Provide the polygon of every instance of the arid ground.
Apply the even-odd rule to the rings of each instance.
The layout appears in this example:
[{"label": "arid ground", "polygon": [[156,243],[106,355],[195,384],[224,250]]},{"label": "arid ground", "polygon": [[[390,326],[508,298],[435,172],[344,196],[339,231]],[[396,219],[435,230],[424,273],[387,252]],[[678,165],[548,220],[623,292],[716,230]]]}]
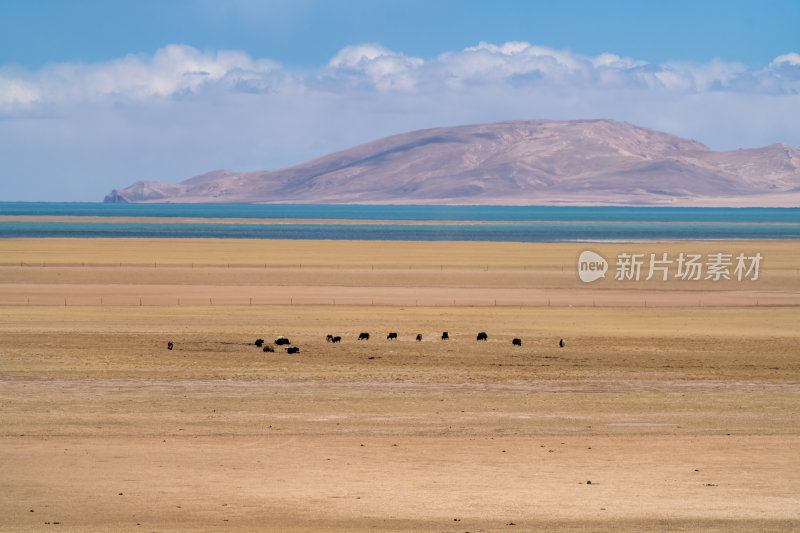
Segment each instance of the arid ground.
[{"label": "arid ground", "polygon": [[[299,241],[80,239],[11,239],[0,241],[0,530],[7,531],[670,531],[791,531],[800,529],[800,245],[794,241],[750,241],[595,244],[439,243]],[[620,253],[761,253],[764,259],[758,281],[614,281],[612,272],[592,285],[579,282],[575,269],[578,254],[588,248],[610,258]],[[286,335],[301,353],[289,354],[273,340]],[[253,344],[259,337],[276,352],[265,352]],[[341,344],[326,342],[326,334],[342,336]],[[488,333],[488,341],[475,341],[479,331]]]}]

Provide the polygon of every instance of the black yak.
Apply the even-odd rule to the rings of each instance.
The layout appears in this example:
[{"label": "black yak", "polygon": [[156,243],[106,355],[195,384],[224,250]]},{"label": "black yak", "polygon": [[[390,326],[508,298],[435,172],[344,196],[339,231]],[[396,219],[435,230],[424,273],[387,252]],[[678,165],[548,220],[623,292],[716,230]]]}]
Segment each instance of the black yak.
[{"label": "black yak", "polygon": [[514,338],[512,341],[512,345],[517,346],[521,346],[522,344],[521,339],[517,338]]},{"label": "black yak", "polygon": [[387,336],[387,340],[397,339],[398,336],[396,332],[390,332]]},{"label": "black yak", "polygon": [[565,346],[565,342],[564,339],[560,339],[559,343],[559,347],[563,348]]},{"label": "black yak", "polygon": [[417,334],[416,339],[416,341],[421,342],[422,340],[422,334]]},{"label": "black yak", "polygon": [[447,340],[449,339],[449,335],[447,331],[444,331],[441,336],[442,341],[443,340]]},{"label": "black yak", "polygon": [[254,344],[258,347],[262,347],[264,343],[264,340],[260,338],[258,340],[257,338]]},{"label": "black yak", "polygon": [[369,340],[370,336],[369,333],[363,332],[359,335],[358,339],[359,341],[362,340]]},{"label": "black yak", "polygon": [[270,345],[264,345],[263,347],[263,351],[266,352],[274,352],[274,348]]},{"label": "black yak", "polygon": [[297,347],[293,347],[291,346],[286,348],[288,354],[295,354],[300,352],[300,349]]},{"label": "black yak", "polygon": [[287,338],[283,336],[278,336],[275,340],[275,344],[278,345],[286,345],[291,344],[290,340]]},{"label": "black yak", "polygon": [[167,345],[168,350],[172,350],[174,346],[172,342],[170,340]]},{"label": "black yak", "polygon": [[331,342],[336,343],[340,343],[341,341],[341,336],[333,336]]},{"label": "black yak", "polygon": [[481,341],[481,340],[486,341],[488,338],[487,334],[484,332],[479,332],[477,336],[476,340]]}]

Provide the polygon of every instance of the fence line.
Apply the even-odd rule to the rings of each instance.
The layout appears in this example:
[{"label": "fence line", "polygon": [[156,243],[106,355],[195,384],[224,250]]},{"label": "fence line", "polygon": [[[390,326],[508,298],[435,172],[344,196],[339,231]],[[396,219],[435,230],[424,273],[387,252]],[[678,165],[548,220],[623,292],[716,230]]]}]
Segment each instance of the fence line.
[{"label": "fence line", "polygon": [[368,270],[475,270],[488,271],[492,270],[505,271],[509,270],[526,271],[575,271],[572,267],[565,268],[561,265],[497,265],[477,264],[473,265],[433,264],[323,264],[316,263],[310,264],[296,263],[292,264],[250,263],[160,263],[156,262],[140,263],[128,263],[122,262],[108,263],[86,262],[0,262],[0,267],[65,268],[178,268],[261,269],[345,269]]},{"label": "fence line", "polygon": [[[574,265],[507,265],[475,264],[471,265],[439,264],[349,264],[257,263],[170,263],[149,262],[145,263],[107,262],[21,262],[0,262],[0,268],[136,268],[155,269],[164,268],[169,269],[176,268],[188,269],[201,268],[226,269],[256,269],[260,270],[281,269],[324,269],[383,270],[387,271],[400,270],[437,271],[481,271],[560,272],[575,273],[578,268]],[[770,268],[769,273],[794,273],[800,277],[800,268],[794,267]]]},{"label": "fence line", "polygon": [[140,296],[117,297],[110,301],[107,297],[33,297],[28,296],[6,301],[0,300],[0,307],[93,307],[160,307],[265,306],[338,306],[365,307],[369,306],[443,308],[449,307],[504,308],[637,308],[646,309],[700,307],[704,308],[727,307],[800,307],[800,302],[782,301],[778,298],[766,298],[762,296],[749,298],[737,298],[734,302],[723,299],[710,299],[701,297],[662,301],[650,298],[609,300],[590,299],[573,300],[549,298],[545,297],[535,300],[471,299],[445,299],[432,300],[356,297],[334,298],[294,297],[270,299],[249,297],[187,297],[164,298]]}]

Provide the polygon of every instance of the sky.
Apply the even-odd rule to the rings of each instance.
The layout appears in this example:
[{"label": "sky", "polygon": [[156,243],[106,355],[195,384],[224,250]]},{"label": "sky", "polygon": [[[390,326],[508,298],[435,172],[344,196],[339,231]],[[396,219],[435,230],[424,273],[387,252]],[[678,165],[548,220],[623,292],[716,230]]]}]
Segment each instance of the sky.
[{"label": "sky", "polygon": [[698,140],[716,151],[779,144],[800,145],[800,0],[617,1],[331,0],[258,1],[164,0],[115,1],[81,0],[0,0],[0,201],[101,201],[106,194],[141,180],[179,181],[219,168],[243,171],[281,168],[389,135],[424,128],[504,120],[612,118]]}]

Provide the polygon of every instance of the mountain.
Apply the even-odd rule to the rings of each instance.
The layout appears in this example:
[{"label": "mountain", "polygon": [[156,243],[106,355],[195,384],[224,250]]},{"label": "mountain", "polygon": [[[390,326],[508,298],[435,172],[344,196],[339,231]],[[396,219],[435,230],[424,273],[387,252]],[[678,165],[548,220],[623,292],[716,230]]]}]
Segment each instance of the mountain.
[{"label": "mountain", "polygon": [[106,196],[105,202],[324,203],[550,205],[625,205],[800,206],[800,148],[781,144],[717,153],[699,142],[623,122],[602,119],[563,121],[537,120],[513,121],[420,130],[387,137],[280,170],[237,173],[229,170],[216,170],[178,183],[142,181]]}]

